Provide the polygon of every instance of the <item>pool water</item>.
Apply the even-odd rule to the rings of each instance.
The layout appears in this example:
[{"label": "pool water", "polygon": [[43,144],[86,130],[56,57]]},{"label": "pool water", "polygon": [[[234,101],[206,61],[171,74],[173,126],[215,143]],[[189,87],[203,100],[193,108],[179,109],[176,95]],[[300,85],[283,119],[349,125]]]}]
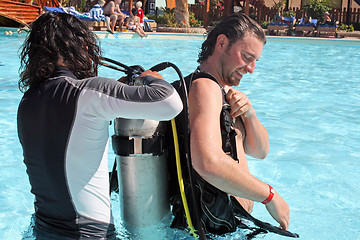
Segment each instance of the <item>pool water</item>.
[{"label": "pool water", "polygon": [[[360,239],[360,184],[358,180],[360,175],[360,42],[343,40],[274,38],[269,37],[261,58],[256,67],[255,73],[244,77],[239,89],[246,93],[256,110],[259,118],[268,130],[270,137],[270,153],[265,160],[249,159],[249,169],[256,177],[273,186],[290,205],[291,213],[290,230],[300,234],[301,239],[352,240]],[[18,50],[24,39],[24,35],[5,36],[0,29],[0,239],[20,239],[29,236],[28,228],[33,210],[33,196],[30,192],[30,187],[22,159],[22,151],[17,137],[16,122],[17,107],[22,95],[18,88],[18,71],[19,65]],[[104,56],[120,61],[128,65],[141,65],[145,68],[149,68],[160,62],[167,61],[175,63],[186,76],[197,67],[197,56],[202,40],[196,39],[149,39],[102,39],[101,44],[104,50]],[[158,226],[147,230],[154,239],[194,239],[186,233]],[[112,196],[115,221],[121,239],[141,239],[126,232],[119,216],[120,208],[117,194]],[[276,225],[262,204],[255,204],[253,216]],[[121,73],[101,66],[99,76],[119,78]],[[178,79],[175,71],[168,69],[160,73],[170,82]],[[243,230],[216,239],[243,239]],[[288,239],[274,234],[258,235],[257,239]],[[114,155],[110,149],[109,158],[110,168],[114,160]]]}]

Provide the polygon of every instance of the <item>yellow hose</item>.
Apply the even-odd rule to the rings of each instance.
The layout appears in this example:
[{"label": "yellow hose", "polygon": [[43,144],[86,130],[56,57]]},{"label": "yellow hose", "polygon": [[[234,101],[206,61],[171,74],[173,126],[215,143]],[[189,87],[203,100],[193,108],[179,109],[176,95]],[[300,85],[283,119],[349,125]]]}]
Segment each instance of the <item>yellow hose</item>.
[{"label": "yellow hose", "polygon": [[196,233],[196,231],[192,223],[189,209],[185,193],[184,185],[182,175],[180,159],[179,145],[177,131],[176,126],[175,119],[171,119],[172,130],[173,134],[174,143],[175,151],[176,164],[178,179],[180,191],[181,196],[184,208],[187,221],[190,232],[194,237],[195,239],[199,239],[199,237]]}]

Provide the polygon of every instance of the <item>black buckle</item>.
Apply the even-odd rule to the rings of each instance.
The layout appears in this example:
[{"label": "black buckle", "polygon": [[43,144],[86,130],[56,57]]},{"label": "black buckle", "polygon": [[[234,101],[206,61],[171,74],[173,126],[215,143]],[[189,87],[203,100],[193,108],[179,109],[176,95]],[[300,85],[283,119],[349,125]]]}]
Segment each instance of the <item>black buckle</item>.
[{"label": "black buckle", "polygon": [[160,136],[154,136],[149,138],[145,138],[136,136],[132,137],[124,136],[112,135],[112,143],[113,149],[116,155],[123,156],[128,156],[131,154],[147,154],[160,155],[164,152],[165,148],[164,143],[164,136],[158,135]]}]

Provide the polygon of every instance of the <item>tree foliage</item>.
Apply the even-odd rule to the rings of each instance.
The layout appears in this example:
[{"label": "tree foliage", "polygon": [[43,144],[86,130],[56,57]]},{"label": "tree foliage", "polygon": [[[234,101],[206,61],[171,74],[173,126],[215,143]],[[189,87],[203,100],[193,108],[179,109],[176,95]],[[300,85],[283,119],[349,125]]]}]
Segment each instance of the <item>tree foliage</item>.
[{"label": "tree foliage", "polygon": [[310,16],[315,19],[322,19],[324,12],[329,11],[332,9],[332,2],[329,0],[310,0],[308,4],[303,7],[303,8],[308,14]]},{"label": "tree foliage", "polygon": [[285,6],[285,0],[281,0],[278,2],[276,2],[273,0],[274,3],[273,8],[277,10],[279,10]]}]

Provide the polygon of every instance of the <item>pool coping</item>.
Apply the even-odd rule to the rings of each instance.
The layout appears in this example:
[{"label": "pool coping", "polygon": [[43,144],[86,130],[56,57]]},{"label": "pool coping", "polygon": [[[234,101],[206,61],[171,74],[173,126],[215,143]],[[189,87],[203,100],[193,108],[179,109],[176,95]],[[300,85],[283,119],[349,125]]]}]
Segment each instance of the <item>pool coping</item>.
[{"label": "pool coping", "polygon": [[[188,39],[190,36],[192,40],[193,39],[205,40],[206,36],[207,35],[201,34],[196,34],[182,33],[162,32],[149,32],[147,33],[148,37],[144,38],[145,39],[149,38],[152,39]],[[130,39],[141,38],[137,33],[131,32],[116,32],[112,34],[108,32],[100,31],[94,31],[97,36],[101,39],[113,38]]]},{"label": "pool coping", "polygon": [[[292,36],[277,36],[267,35],[267,40],[281,41],[290,40],[298,42],[304,42],[309,40],[312,41],[318,41],[332,43],[338,41],[350,43],[355,43],[356,45],[360,43],[360,38],[358,37],[329,38],[323,37],[314,37]],[[192,38],[190,39],[205,40],[206,38],[206,33],[190,33],[168,32],[159,32],[153,31],[155,32],[147,32],[148,38],[153,39],[187,39]],[[115,32],[114,34],[104,31],[93,31],[98,37],[100,39],[112,39],[116,38],[125,39],[131,39],[142,38],[138,34],[130,31],[126,32]],[[12,34],[17,34],[17,28],[0,27],[0,33],[4,31],[12,31]]]}]

